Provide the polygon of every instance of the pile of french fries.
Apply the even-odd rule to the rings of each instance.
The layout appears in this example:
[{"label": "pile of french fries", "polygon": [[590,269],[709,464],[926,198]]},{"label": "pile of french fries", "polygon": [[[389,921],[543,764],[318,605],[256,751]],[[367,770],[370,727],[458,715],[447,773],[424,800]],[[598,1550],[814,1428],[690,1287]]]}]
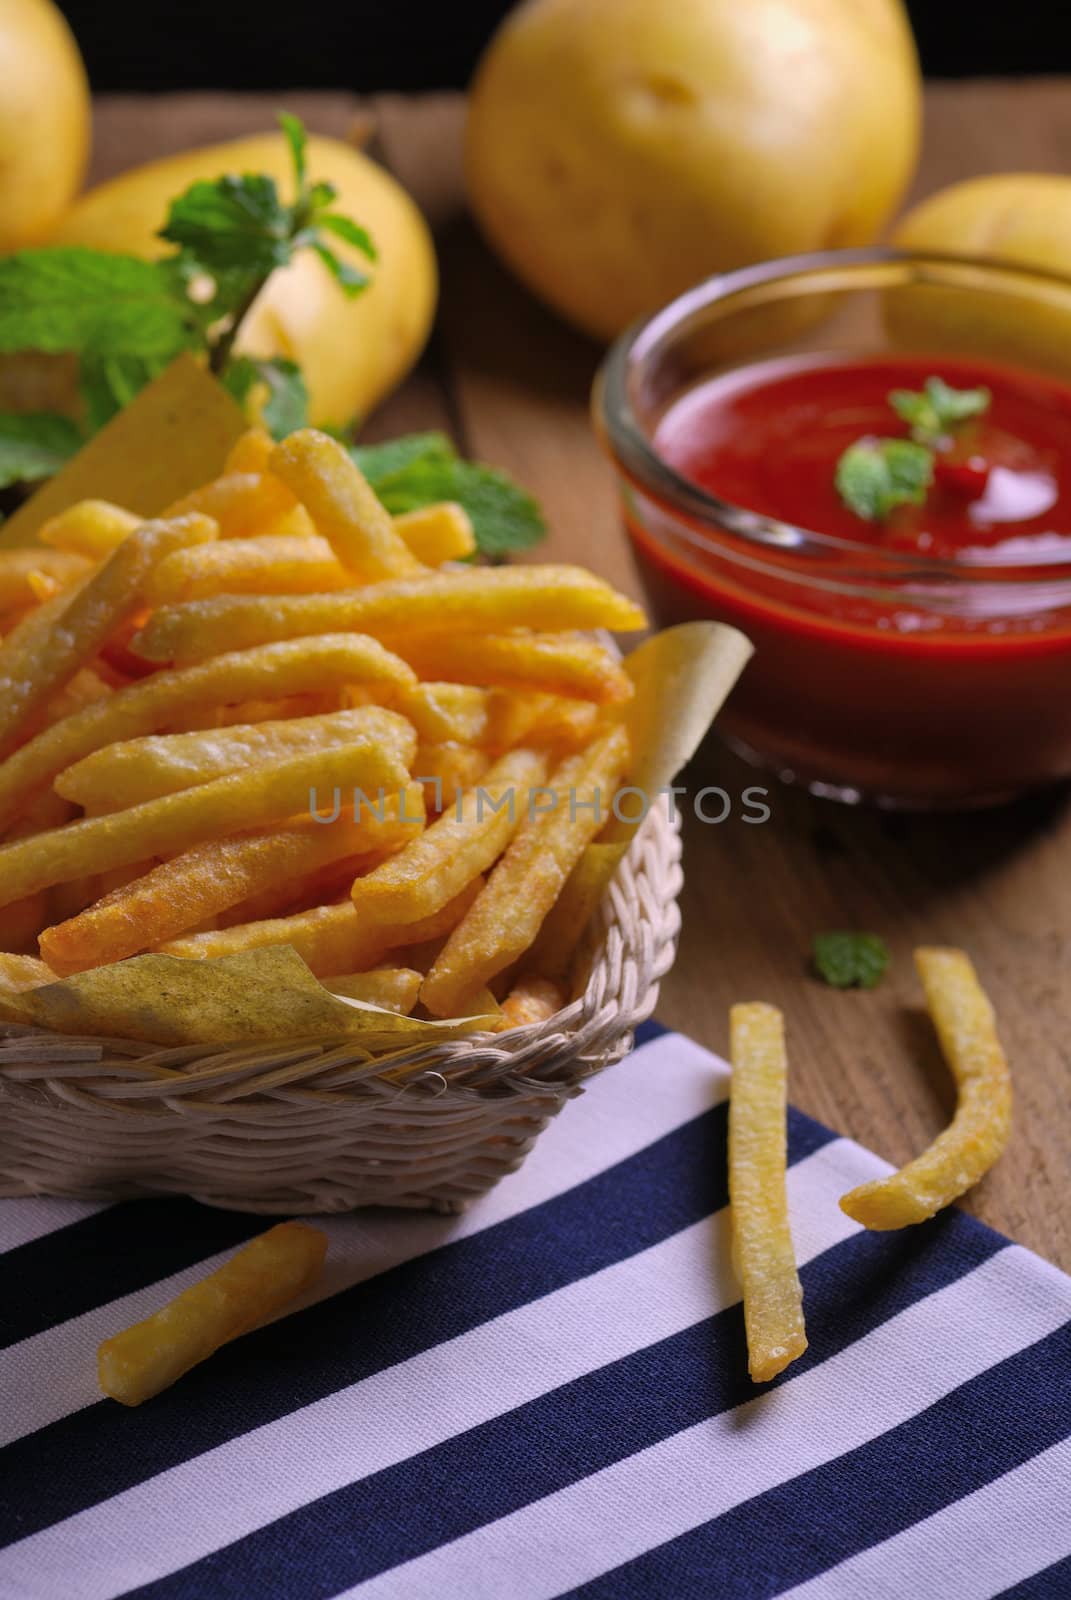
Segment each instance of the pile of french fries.
[{"label": "pile of french fries", "polygon": [[643,612],[588,571],[572,566],[491,567],[461,564],[476,546],[463,509],[448,503],[392,518],[340,443],[311,429],[278,443],[254,429],[233,445],[223,473],[149,522],[102,500],[75,503],[42,527],[41,547],[0,553],[0,950],[24,956],[18,982],[41,984],[151,951],[195,960],[289,944],[337,995],[436,1020],[494,1013],[504,1027],[548,1017],[561,1006],[568,959],[622,849],[599,841],[631,759],[624,710],[634,688],[618,659],[590,631],[641,629]]}]

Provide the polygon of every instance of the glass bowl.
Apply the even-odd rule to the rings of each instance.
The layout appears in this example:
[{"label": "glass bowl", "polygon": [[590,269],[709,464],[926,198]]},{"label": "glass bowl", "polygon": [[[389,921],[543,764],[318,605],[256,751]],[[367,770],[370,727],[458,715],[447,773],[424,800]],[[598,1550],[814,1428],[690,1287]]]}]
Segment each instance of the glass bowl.
[{"label": "glass bowl", "polygon": [[1071,526],[1029,554],[967,551],[953,560],[837,537],[762,515],[707,491],[677,472],[654,445],[658,426],[673,405],[709,379],[771,358],[822,353],[848,359],[919,353],[939,372],[941,356],[981,358],[1054,380],[1071,413],[1071,279],[996,261],[873,249],[825,253],[762,264],[707,280],[620,336],[597,377],[593,402],[596,426],[616,469],[624,519],[654,618],[660,626],[705,617],[732,623],[748,635],[757,649],[719,720],[719,730],[753,762],[835,798],[917,809],[985,805],[1071,775]]}]

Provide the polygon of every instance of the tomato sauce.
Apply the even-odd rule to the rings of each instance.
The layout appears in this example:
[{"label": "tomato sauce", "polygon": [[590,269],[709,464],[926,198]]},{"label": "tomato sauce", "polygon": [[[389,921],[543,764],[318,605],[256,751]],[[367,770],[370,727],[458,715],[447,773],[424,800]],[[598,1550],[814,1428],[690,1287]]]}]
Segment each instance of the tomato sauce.
[{"label": "tomato sauce", "polygon": [[[914,805],[980,803],[1071,773],[1071,386],[1023,370],[949,356],[887,355],[847,360],[831,354],[760,363],[704,382],[673,404],[656,430],[654,448],[678,473],[728,503],[788,525],[779,547],[753,543],[639,495],[628,496],[628,528],[658,622],[714,616],[750,635],[757,653],[726,708],[725,729],[766,762],[810,782]],[[931,374],[957,389],[988,388],[992,399],[984,414],[959,425],[935,452],[934,481],[921,505],[900,505],[881,521],[866,521],[844,504],[834,483],[839,456],[862,438],[907,438],[909,429],[888,404],[893,389],[920,391]],[[834,539],[811,541],[803,554],[793,528]]]}]

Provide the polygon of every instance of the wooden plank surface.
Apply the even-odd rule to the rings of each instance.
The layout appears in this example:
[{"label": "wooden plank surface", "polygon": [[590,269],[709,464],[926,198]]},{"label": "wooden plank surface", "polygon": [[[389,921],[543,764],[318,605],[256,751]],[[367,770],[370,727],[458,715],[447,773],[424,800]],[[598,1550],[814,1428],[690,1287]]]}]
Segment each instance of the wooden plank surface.
[{"label": "wooden plank surface", "polygon": [[[719,1052],[727,1047],[727,1008],[734,999],[764,998],[785,1008],[790,1035],[795,1103],[899,1164],[923,1147],[950,1114],[950,1085],[924,1015],[910,957],[917,942],[958,942],[969,948],[996,1003],[1015,1076],[1017,1101],[1014,1139],[1001,1164],[966,1202],[972,1212],[1071,1270],[1071,1219],[1064,1198],[1071,1165],[1071,997],[1067,981],[1071,895],[1071,817],[1063,794],[1036,797],[1003,810],[966,817],[910,818],[858,812],[777,786],[768,824],[748,825],[738,813],[720,826],[687,825],[683,937],[679,962],[664,988],[659,1016]],[[422,426],[450,426],[466,449],[513,471],[543,500],[554,531],[537,555],[587,561],[628,590],[638,587],[617,521],[609,475],[588,424],[588,392],[600,352],[546,313],[489,257],[464,214],[460,167],[461,106],[453,96],[376,101],[377,148],[425,207],[436,228],[443,276],[442,307],[435,339],[420,369],[370,425],[375,436]],[[1067,170],[1071,153],[1071,94],[1065,81],[943,84],[929,88],[925,154],[913,198],[967,175],[993,170]],[[99,106],[95,177],[112,175],[136,152],[139,159],[264,127],[281,97],[187,96],[110,99]],[[893,950],[893,968],[880,989],[868,994],[832,992],[807,975],[807,953],[813,932],[843,926],[880,932]],[[360,108],[348,95],[283,96],[317,131],[344,134]],[[756,776],[717,745],[708,747],[687,775],[691,786],[719,785],[737,796]]]}]

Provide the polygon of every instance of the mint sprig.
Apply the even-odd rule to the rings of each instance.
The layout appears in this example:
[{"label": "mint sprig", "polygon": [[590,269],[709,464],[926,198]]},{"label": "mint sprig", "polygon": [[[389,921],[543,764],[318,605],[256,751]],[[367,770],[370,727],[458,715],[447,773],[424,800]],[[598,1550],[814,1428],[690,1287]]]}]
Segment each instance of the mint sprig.
[{"label": "mint sprig", "polygon": [[982,414],[989,408],[992,399],[990,389],[982,387],[966,390],[955,390],[937,375],[926,378],[923,391],[893,390],[888,397],[889,404],[899,417],[909,424],[912,441],[934,449],[962,423]]},{"label": "mint sprig", "polygon": [[838,460],[835,479],[837,490],[845,504],[859,517],[868,521],[883,521],[898,505],[922,504],[933,478],[933,456],[931,451],[911,440],[891,439],[863,439],[848,448]]},{"label": "mint sprig", "polygon": [[889,952],[883,940],[878,935],[843,931],[836,931],[816,935],[813,942],[813,962],[818,975],[830,986],[838,988],[858,987],[867,989],[874,988],[882,978],[889,964]]},{"label": "mint sprig", "polygon": [[70,419],[50,413],[0,414],[0,485],[16,482],[33,483],[54,475],[80,447],[82,441],[80,431]]}]

